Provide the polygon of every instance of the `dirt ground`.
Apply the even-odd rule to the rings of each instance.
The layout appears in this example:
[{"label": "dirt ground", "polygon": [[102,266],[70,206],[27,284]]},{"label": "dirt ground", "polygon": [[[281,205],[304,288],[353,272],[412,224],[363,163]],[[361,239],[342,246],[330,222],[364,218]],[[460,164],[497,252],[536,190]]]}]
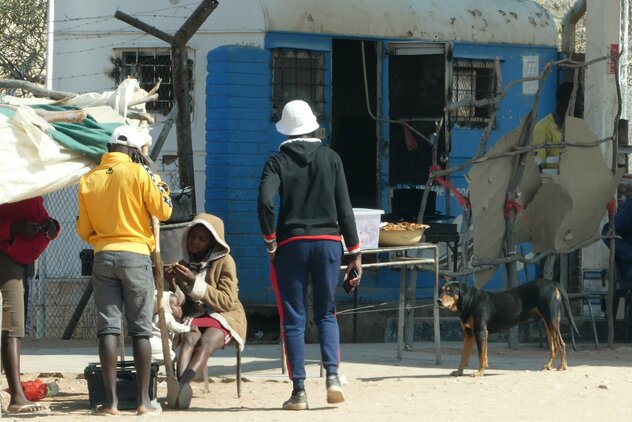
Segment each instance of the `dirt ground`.
[{"label": "dirt ground", "polygon": [[[193,383],[194,396],[190,410],[184,411],[165,409],[161,415],[141,418],[162,421],[193,418],[199,421],[213,420],[230,421],[277,421],[281,422],[337,420],[351,422],[420,420],[433,421],[632,421],[632,345],[617,345],[613,351],[602,345],[597,351],[592,344],[580,344],[578,352],[568,351],[569,367],[567,371],[539,371],[547,357],[547,351],[534,345],[520,345],[518,350],[510,350],[505,343],[491,343],[489,357],[490,367],[482,378],[471,377],[472,370],[465,371],[467,376],[456,378],[448,375],[458,364],[461,347],[460,343],[442,343],[442,365],[436,365],[432,344],[415,344],[415,350],[405,352],[404,359],[399,362],[395,357],[395,344],[343,344],[341,371],[347,402],[338,406],[327,405],[325,397],[324,379],[319,377],[319,353],[316,345],[307,346],[308,378],[306,382],[310,411],[297,412],[280,410],[280,404],[290,395],[291,385],[280,369],[280,350],[278,345],[249,345],[243,354],[242,397],[237,399],[233,350],[225,350],[209,361],[210,391],[206,392],[202,382]],[[50,405],[50,413],[39,415],[1,415],[4,420],[82,421],[96,418],[100,420],[113,418],[90,415],[88,388],[81,369],[87,360],[96,359],[96,344],[78,352],[70,347],[52,355],[54,348],[38,351],[27,346],[23,362],[23,381],[41,376],[46,380],[59,379],[60,395],[43,400]],[[158,398],[164,403],[166,388],[163,373],[158,374]],[[133,412],[121,412],[123,417],[139,419]],[[472,367],[477,365],[476,356],[472,356]],[[7,397],[5,393],[3,407],[7,407]],[[56,368],[64,369],[61,373],[54,374]]]}]

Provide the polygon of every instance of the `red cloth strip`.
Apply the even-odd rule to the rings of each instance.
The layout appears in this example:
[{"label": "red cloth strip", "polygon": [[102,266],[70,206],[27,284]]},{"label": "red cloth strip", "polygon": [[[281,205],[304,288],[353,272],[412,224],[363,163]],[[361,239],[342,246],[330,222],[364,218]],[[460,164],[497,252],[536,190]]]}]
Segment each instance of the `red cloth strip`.
[{"label": "red cloth strip", "polygon": [[617,208],[617,204],[614,198],[608,202],[607,207],[608,213],[610,216],[614,216],[616,214]]},{"label": "red cloth strip", "polygon": [[[441,176],[435,175],[434,180],[441,186],[447,189],[452,192],[455,197],[457,201],[462,207],[466,208],[470,208],[471,206],[469,199],[461,194],[456,188],[453,184],[443,177]],[[443,169],[439,166],[431,166],[429,169],[430,172],[435,172],[440,171]]]},{"label": "red cloth strip", "polygon": [[504,209],[504,217],[506,220],[509,213],[509,212],[513,210],[515,215],[519,213],[519,212],[524,210],[524,208],[519,202],[507,199],[506,198]]},{"label": "red cloth strip", "polygon": [[406,123],[402,124],[402,125],[404,136],[405,141],[408,151],[413,151],[418,149],[418,144],[409,128],[408,127]]}]

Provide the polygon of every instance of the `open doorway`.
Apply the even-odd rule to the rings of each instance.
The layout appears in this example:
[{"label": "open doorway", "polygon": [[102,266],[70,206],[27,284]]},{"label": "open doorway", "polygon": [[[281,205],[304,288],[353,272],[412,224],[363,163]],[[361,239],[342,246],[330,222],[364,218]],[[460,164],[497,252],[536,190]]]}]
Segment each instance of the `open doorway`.
[{"label": "open doorway", "polygon": [[367,110],[364,80],[364,72],[366,69],[369,102],[372,111],[375,112],[377,100],[377,43],[368,41],[363,41],[367,68],[363,70],[362,49],[361,40],[335,39],[332,44],[332,114],[331,147],[340,154],[344,166],[346,178],[353,207],[376,208],[378,204],[377,137],[377,124]]},{"label": "open doorway", "polygon": [[[389,164],[389,185],[391,196],[391,212],[395,218],[414,222],[417,218],[423,194],[423,189],[429,174],[429,168],[432,164],[432,146],[415,132],[416,131],[431,139],[444,114],[444,109],[446,102],[446,76],[445,49],[443,45],[433,44],[403,44],[391,46],[389,60],[389,117],[391,121],[406,122],[411,128],[407,128],[401,123],[390,123]],[[443,128],[437,135],[437,155],[438,161],[445,152],[445,132]],[[436,213],[435,194],[431,192],[424,215],[430,217]]]}]

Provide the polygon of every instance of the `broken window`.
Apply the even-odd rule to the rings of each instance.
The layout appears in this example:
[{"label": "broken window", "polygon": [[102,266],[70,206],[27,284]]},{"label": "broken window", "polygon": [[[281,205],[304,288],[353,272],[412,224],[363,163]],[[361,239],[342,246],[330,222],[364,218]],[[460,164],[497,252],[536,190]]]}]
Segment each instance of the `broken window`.
[{"label": "broken window", "polygon": [[[454,103],[469,98],[480,100],[494,97],[497,93],[497,78],[494,61],[485,60],[455,59],[453,62],[453,80],[452,78],[451,101]],[[464,106],[459,108],[451,113],[451,122],[457,126],[476,127],[486,127],[492,114],[493,106],[491,105],[479,106]]]},{"label": "broken window", "polygon": [[[115,67],[113,75],[117,85],[121,83],[125,78],[131,77],[138,80],[141,88],[149,92],[161,78],[161,84],[158,90],[158,100],[146,103],[146,110],[150,113],[159,113],[165,115],[169,113],[175,101],[173,89],[173,83],[170,49],[156,49],[144,50],[139,49],[135,50],[118,51],[117,58],[113,60]],[[193,87],[193,80],[192,76],[193,68],[193,61],[189,59],[187,65],[191,85],[188,90],[192,93]]]},{"label": "broken window", "polygon": [[272,54],[272,88],[273,120],[279,120],[283,107],[287,102],[298,99],[306,101],[311,107],[320,122],[324,113],[325,99],[325,54],[321,52],[291,49],[273,49]]}]

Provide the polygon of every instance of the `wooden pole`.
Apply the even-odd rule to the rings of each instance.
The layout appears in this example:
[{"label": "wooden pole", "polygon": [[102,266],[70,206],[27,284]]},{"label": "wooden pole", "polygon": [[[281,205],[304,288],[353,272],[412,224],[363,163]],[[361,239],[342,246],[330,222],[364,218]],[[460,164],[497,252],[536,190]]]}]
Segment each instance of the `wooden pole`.
[{"label": "wooden pole", "polygon": [[169,133],[172,127],[178,112],[178,107],[176,102],[163,123],[162,129],[153,146],[150,154],[150,158],[155,162],[157,159]]},{"label": "wooden pole", "polygon": [[187,43],[216,8],[219,4],[217,0],[203,0],[177,32],[172,36],[158,29],[120,11],[115,12],[115,17],[144,32],[154,36],[170,44],[171,48],[172,72],[174,96],[178,109],[176,120],[176,128],[178,152],[180,187],[183,188],[191,186],[192,190],[192,203],[193,213],[197,209],[195,191],[194,169],[190,115],[191,111],[190,78],[188,70],[188,54]]},{"label": "wooden pole", "polygon": [[[608,330],[607,344],[610,349],[614,348],[614,324],[616,316],[613,311],[614,310],[615,282],[615,242],[614,235],[616,229],[615,224],[614,215],[609,215],[609,234],[614,236],[610,238],[609,245],[609,256],[608,287],[606,299],[606,311]],[[617,98],[617,113],[614,120],[614,124],[612,140],[612,171],[615,175],[618,167],[618,152],[619,122],[622,111],[622,98],[619,74],[619,60],[622,54],[620,53],[611,58],[615,65],[615,69],[614,73],[616,86]]]},{"label": "wooden pole", "polygon": [[[173,89],[174,97],[178,106],[178,112],[176,118],[176,126],[180,180],[180,187],[183,188],[190,186],[194,187],[194,175],[192,145],[191,124],[190,117],[191,107],[189,99],[189,82],[187,65],[188,59],[187,49],[186,45],[182,46],[177,44],[173,44],[171,50],[173,78]],[[195,189],[193,189],[193,194],[192,203],[195,204]]]},{"label": "wooden pole", "polygon": [[[526,117],[523,124],[518,142],[517,147],[521,147],[532,143],[532,135],[538,110],[539,102],[544,83],[540,83],[539,87],[534,99],[534,104],[530,113]],[[525,164],[526,153],[520,155],[515,158],[514,169],[511,176],[506,197],[506,201],[510,203],[516,202],[518,198],[517,190],[523,176]],[[516,246],[515,233],[516,211],[513,207],[509,207],[506,219],[505,244],[505,257],[514,257],[517,253]],[[507,289],[518,286],[517,261],[512,261],[506,265],[507,281]],[[516,328],[509,330],[509,347],[513,349],[517,348],[518,340],[518,330]],[[546,80],[552,69],[552,64],[550,63],[545,66],[541,79],[542,81]]]}]

